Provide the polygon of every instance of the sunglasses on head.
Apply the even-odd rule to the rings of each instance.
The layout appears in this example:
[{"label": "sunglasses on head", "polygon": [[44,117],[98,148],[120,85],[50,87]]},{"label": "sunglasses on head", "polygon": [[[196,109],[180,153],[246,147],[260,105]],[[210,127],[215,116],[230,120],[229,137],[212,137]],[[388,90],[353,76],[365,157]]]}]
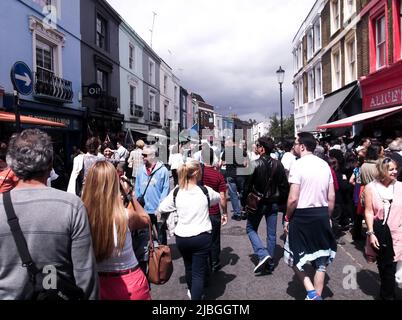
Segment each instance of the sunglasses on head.
[{"label": "sunglasses on head", "polygon": [[382,162],[383,164],[387,164],[391,162],[393,160],[390,158],[385,158]]}]

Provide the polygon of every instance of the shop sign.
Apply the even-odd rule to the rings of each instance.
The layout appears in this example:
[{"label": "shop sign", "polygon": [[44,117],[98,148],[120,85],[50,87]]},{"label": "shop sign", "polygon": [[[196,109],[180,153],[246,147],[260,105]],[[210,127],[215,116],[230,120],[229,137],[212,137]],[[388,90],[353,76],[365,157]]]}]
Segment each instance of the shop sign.
[{"label": "shop sign", "polygon": [[71,119],[62,117],[54,116],[47,116],[32,114],[23,114],[25,115],[36,118],[45,120],[57,122],[65,124],[67,128],[71,128],[70,127],[72,123]]},{"label": "shop sign", "polygon": [[365,104],[369,106],[369,109],[377,109],[381,108],[395,105],[400,104],[402,104],[402,87],[391,89],[374,94],[370,94],[365,97]]},{"label": "shop sign", "polygon": [[135,124],[130,124],[130,129],[136,131],[141,131],[139,132],[143,131],[145,132],[149,131],[149,127],[147,125]]}]

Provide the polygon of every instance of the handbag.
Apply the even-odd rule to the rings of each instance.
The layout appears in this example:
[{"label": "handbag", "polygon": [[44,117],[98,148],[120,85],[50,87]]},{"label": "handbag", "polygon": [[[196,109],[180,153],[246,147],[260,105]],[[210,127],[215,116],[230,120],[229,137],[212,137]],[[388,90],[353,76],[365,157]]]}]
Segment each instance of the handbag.
[{"label": "handbag", "polygon": [[57,280],[55,286],[50,286],[50,288],[45,288],[46,279],[43,278],[50,276],[47,273],[45,274],[40,271],[31,257],[27,245],[26,240],[23,234],[17,217],[14,210],[11,199],[10,192],[8,192],[3,195],[4,206],[7,217],[7,221],[9,225],[19,254],[22,261],[22,266],[26,268],[29,275],[29,282],[33,288],[33,292],[30,298],[32,300],[66,301],[71,300],[84,300],[85,296],[83,290],[60,273],[56,273]]},{"label": "handbag", "polygon": [[158,243],[155,244],[152,237],[152,231],[151,224],[149,224],[149,232],[150,238],[148,246],[149,252],[148,269],[148,273],[147,277],[150,282],[158,285],[166,283],[170,278],[173,272],[173,265],[170,247],[166,245],[162,245]]},{"label": "handbag", "polygon": [[[276,171],[276,167],[274,163],[272,165],[271,172],[264,191],[263,194],[260,194],[255,191],[251,191],[247,196],[246,200],[245,211],[249,214],[255,214],[261,201],[268,190],[270,186],[270,181],[271,181],[275,171]],[[260,159],[263,161],[265,160]]]}]

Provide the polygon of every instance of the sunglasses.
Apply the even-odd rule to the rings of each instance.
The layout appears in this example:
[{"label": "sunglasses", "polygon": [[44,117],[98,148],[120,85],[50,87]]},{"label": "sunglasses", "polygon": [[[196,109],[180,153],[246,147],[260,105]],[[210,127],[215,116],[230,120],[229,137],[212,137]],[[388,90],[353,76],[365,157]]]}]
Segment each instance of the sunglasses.
[{"label": "sunglasses", "polygon": [[147,158],[148,154],[142,154],[142,157]]},{"label": "sunglasses", "polygon": [[258,148],[262,146],[260,144],[256,144],[256,148]]}]

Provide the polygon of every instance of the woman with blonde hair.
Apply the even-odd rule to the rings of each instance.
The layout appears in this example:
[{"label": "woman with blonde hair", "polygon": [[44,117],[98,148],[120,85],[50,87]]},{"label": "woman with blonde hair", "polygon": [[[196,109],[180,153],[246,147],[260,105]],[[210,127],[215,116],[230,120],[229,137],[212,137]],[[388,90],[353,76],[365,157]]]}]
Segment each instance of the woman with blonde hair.
[{"label": "woman with blonde hair", "polygon": [[390,158],[379,159],[376,167],[378,174],[375,180],[369,183],[365,189],[365,217],[367,228],[368,245],[371,245],[377,254],[377,262],[380,278],[380,298],[386,300],[391,300],[395,299],[395,280],[396,266],[397,262],[402,260],[402,182],[396,181],[397,173],[397,164]]},{"label": "woman with blonde hair", "polygon": [[147,227],[149,223],[149,217],[133,196],[133,202],[129,204],[128,208],[124,207],[120,188],[121,182],[113,165],[106,161],[98,161],[92,165],[88,172],[83,191],[82,199],[87,210],[91,228],[91,232],[100,283],[100,293],[101,299],[110,300],[150,300],[149,286],[146,277],[139,267],[138,262],[133,250],[131,235],[131,230]]},{"label": "woman with blonde hair", "polygon": [[183,258],[185,269],[185,276],[189,291],[188,294],[192,300],[199,300],[203,298],[204,282],[206,274],[208,257],[212,241],[212,225],[209,216],[209,207],[218,204],[220,200],[220,194],[209,187],[197,185],[201,178],[202,172],[200,163],[195,160],[190,160],[178,168],[179,186],[172,190],[167,197],[163,200],[158,209],[162,214],[172,212],[177,210],[177,224],[175,228],[176,242],[178,248]]}]

